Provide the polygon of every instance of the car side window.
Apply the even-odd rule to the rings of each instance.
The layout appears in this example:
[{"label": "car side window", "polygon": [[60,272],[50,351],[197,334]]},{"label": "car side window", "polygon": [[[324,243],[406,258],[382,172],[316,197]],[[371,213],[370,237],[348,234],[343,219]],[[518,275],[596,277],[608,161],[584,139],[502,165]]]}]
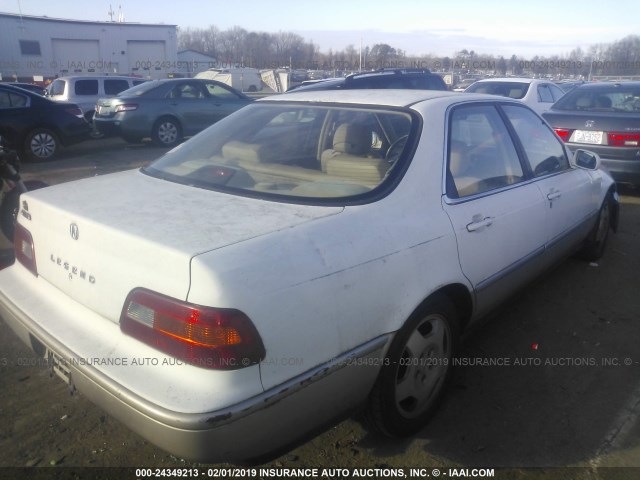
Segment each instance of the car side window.
[{"label": "car side window", "polygon": [[554,103],[554,99],[548,85],[539,85],[538,88],[538,98],[540,102],[547,103]]},{"label": "car side window", "polygon": [[129,84],[127,80],[117,79],[104,79],[104,86],[105,94],[110,95],[116,95],[121,92],[129,88]]},{"label": "car side window", "polygon": [[554,102],[558,100],[563,96],[565,92],[560,88],[554,85],[549,85],[549,88],[553,96],[554,100]]},{"label": "car side window", "polygon": [[220,85],[213,83],[206,83],[206,88],[209,94],[214,97],[228,99],[235,99],[233,100],[240,98],[235,93],[227,89]]},{"label": "car side window", "polygon": [[570,165],[561,142],[541,118],[533,112],[525,107],[508,105],[502,107],[512,125],[523,147],[528,162],[534,176],[538,177],[568,169]]},{"label": "car side window", "polygon": [[13,92],[8,92],[2,91],[0,94],[0,108],[14,108],[23,107],[27,105],[27,97]]},{"label": "car side window", "polygon": [[448,173],[449,177],[447,193],[450,198],[458,198],[489,191],[511,185],[523,180],[524,174],[517,152],[507,128],[495,107],[489,105],[457,107],[452,113],[450,120],[448,155]]},{"label": "car side window", "polygon": [[99,87],[98,80],[76,80],[75,85],[75,95],[99,95]]},{"label": "car side window", "polygon": [[196,99],[200,98],[204,98],[204,94],[201,89],[199,85],[190,83],[183,83],[175,86],[169,93],[169,98]]}]

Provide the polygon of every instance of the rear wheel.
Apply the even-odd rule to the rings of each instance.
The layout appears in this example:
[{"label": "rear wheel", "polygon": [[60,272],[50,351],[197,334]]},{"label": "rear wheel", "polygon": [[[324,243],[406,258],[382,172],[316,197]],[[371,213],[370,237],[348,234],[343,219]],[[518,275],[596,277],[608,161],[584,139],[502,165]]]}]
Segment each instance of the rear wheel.
[{"label": "rear wheel", "polygon": [[24,143],[23,148],[24,158],[31,160],[48,160],[53,159],[60,147],[59,140],[54,132],[46,128],[39,128],[30,132],[27,136]]},{"label": "rear wheel", "polygon": [[182,140],[182,132],[179,123],[173,117],[163,117],[156,121],[152,130],[152,135],[151,137],[154,143],[161,146],[170,147],[177,145]]},{"label": "rear wheel", "polygon": [[433,414],[443,394],[452,370],[452,359],[458,343],[459,331],[456,309],[447,297],[438,295],[429,299],[406,323],[394,338],[388,352],[385,365],[382,369],[370,397],[368,413],[374,427],[387,436],[400,437],[414,434],[423,428]]}]

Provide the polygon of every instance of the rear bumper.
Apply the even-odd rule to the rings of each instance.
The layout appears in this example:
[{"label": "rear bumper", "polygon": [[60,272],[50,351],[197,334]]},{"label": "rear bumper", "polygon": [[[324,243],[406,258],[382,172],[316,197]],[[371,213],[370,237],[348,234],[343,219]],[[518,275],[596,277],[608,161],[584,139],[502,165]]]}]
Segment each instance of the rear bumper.
[{"label": "rear bumper", "polygon": [[[353,362],[354,358],[383,358],[392,335],[385,335],[372,340],[327,363],[316,367],[270,390],[259,393],[227,406],[199,412],[179,411],[162,406],[159,402],[136,393],[93,364],[81,361],[82,357],[49,332],[25,311],[29,309],[13,300],[4,287],[10,282],[21,279],[23,268],[18,265],[0,272],[0,315],[23,342],[39,355],[67,360],[63,363],[68,370],[70,389],[79,391],[129,428],[163,449],[179,457],[205,462],[237,461],[257,458],[291,445],[304,436],[338,418],[365,399],[377,377],[379,362],[371,361]],[[48,296],[44,295],[37,300],[45,309],[50,308],[52,318],[57,316],[59,305],[47,305]],[[152,383],[163,382],[163,376],[148,377],[151,369],[142,381]],[[182,386],[168,383],[160,387],[181,392]],[[187,375],[196,367],[184,366],[183,375]],[[154,372],[158,374],[168,367],[161,367]],[[191,392],[184,392],[188,399]]]},{"label": "rear bumper", "polygon": [[93,131],[105,136],[119,136],[121,131],[120,127],[119,122],[117,123],[112,119],[101,119],[94,115],[93,124]]},{"label": "rear bumper", "polygon": [[619,160],[602,158],[602,164],[616,182],[640,185],[640,158],[636,161],[626,160]]}]

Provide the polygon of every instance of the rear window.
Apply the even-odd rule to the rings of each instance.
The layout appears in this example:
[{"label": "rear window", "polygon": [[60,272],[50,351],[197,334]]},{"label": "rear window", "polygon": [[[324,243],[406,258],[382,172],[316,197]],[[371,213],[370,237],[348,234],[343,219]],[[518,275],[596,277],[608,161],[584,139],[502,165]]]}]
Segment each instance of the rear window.
[{"label": "rear window", "polygon": [[384,74],[368,77],[358,77],[354,78],[350,81],[345,82],[345,87],[355,89],[416,89],[439,90],[446,90],[446,86],[441,77],[434,75],[406,74]]},{"label": "rear window", "polygon": [[336,200],[365,201],[400,175],[416,136],[417,120],[408,111],[376,108],[325,106],[261,102],[243,108],[167,154],[143,170],[150,175],[198,187],[296,203],[335,204]]},{"label": "rear window", "polygon": [[162,84],[156,80],[154,81],[143,81],[132,87],[124,91],[119,93],[118,96],[121,96],[121,94],[126,93],[127,96],[140,96],[151,90],[160,86]]},{"label": "rear window", "polygon": [[599,85],[596,87],[585,86],[576,88],[566,94],[555,104],[553,108],[558,110],[575,111],[590,111],[632,113],[636,113],[640,111],[640,85],[611,84],[609,85]]},{"label": "rear window", "polygon": [[467,88],[464,92],[475,93],[479,93],[497,95],[515,99],[523,99],[531,85],[529,83],[519,82],[476,82]]}]

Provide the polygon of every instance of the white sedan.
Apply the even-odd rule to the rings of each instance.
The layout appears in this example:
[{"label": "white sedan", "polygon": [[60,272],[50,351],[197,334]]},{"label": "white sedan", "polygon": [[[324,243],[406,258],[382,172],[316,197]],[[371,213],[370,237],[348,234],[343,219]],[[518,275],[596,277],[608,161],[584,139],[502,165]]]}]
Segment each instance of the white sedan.
[{"label": "white sedan", "polygon": [[364,403],[376,428],[391,436],[412,435],[425,426],[445,388],[461,332],[528,281],[578,249],[587,259],[601,256],[611,227],[615,229],[618,204],[614,181],[599,168],[599,157],[581,149],[572,156],[544,121],[524,104],[502,97],[427,91],[313,91],[274,96],[243,108],[142,169],[58,185],[22,195],[16,231],[16,264],[0,272],[0,314],[22,340],[46,360],[64,381],[150,441],[178,456],[204,461],[229,461],[255,458],[284,447]]},{"label": "white sedan", "polygon": [[526,78],[513,78],[494,78],[479,80],[468,87],[463,91],[466,93],[479,93],[497,95],[517,99],[525,103],[538,113],[541,114],[549,110],[553,104],[563,96],[565,92],[554,83],[546,80]]}]

